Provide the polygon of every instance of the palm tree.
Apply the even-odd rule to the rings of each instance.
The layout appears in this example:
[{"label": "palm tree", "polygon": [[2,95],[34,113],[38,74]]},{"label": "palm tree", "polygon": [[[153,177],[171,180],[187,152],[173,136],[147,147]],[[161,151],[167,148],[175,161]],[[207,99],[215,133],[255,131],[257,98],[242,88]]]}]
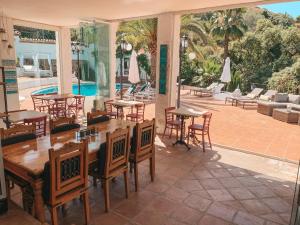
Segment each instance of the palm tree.
[{"label": "palm tree", "polygon": [[117,42],[120,42],[121,34],[123,34],[126,41],[132,44],[133,48],[137,52],[143,49],[147,52],[149,52],[151,56],[151,75],[150,73],[151,80],[155,82],[156,76],[156,65],[157,43],[157,19],[145,19],[143,20],[138,20],[126,22],[121,23],[117,35]]},{"label": "palm tree", "polygon": [[242,37],[246,31],[247,30],[247,26],[244,21],[243,14],[246,12],[245,9],[239,8],[237,9],[231,9],[219,11],[217,11],[213,17],[213,25],[211,31],[211,33],[214,37],[219,38],[223,41],[224,52],[223,56],[224,60],[229,56],[229,42],[233,40],[235,40]]}]

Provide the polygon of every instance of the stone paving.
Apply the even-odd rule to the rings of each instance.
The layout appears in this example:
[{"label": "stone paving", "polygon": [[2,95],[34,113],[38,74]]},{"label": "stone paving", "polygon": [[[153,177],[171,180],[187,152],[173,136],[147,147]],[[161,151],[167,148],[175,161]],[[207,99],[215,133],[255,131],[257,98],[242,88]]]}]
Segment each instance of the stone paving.
[{"label": "stone paving", "polygon": [[[97,188],[90,185],[91,225],[206,225],[288,225],[289,221],[297,170],[297,166],[294,164],[221,148],[214,146],[212,150],[208,149],[204,154],[199,146],[193,146],[189,152],[182,146],[173,147],[172,143],[175,139],[162,139],[159,135],[156,139],[156,178],[154,182],[150,182],[148,162],[140,164],[140,192],[134,193],[133,176],[130,176],[130,196],[126,200],[124,196],[124,185],[122,176],[111,184],[111,197],[112,207],[110,213],[104,213],[104,206],[103,193],[99,184]],[[64,216],[60,213],[60,224],[69,225],[74,224],[78,225],[83,224],[82,206],[79,199],[67,204],[67,211]],[[17,191],[13,197],[16,202],[20,202],[20,195]],[[49,212],[47,216],[49,222]]]}]

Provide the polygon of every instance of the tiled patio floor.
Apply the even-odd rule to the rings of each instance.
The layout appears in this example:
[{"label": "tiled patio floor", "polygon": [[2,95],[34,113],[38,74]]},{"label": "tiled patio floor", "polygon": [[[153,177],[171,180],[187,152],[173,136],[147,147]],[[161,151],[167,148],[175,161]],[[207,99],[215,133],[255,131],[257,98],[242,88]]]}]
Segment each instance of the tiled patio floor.
[{"label": "tiled patio floor", "polygon": [[[213,115],[211,125],[211,136],[213,144],[229,147],[234,149],[238,149],[259,154],[278,158],[286,160],[299,161],[300,157],[300,126],[295,124],[290,124],[276,120],[271,117],[257,113],[256,108],[252,106],[246,108],[231,106],[231,104],[224,105],[224,101],[220,101],[209,98],[190,95],[185,91],[181,98],[182,106],[196,109],[212,111]],[[150,119],[154,117],[155,107],[153,104],[146,107],[146,117]],[[200,119],[196,119],[198,122]]]},{"label": "tiled patio floor", "polygon": [[[194,147],[189,152],[181,146],[174,147],[170,144],[174,141],[166,137],[163,141],[158,137],[156,141],[157,146],[156,153],[156,178],[154,183],[150,182],[148,163],[143,163],[140,167],[140,192],[136,193],[133,190],[133,176],[131,176],[131,192],[128,200],[124,199],[124,186],[121,177],[111,184],[111,192],[112,208],[109,214],[104,213],[104,203],[102,190],[100,186],[96,187],[90,186],[91,225],[179,225],[227,225],[231,224],[242,225],[271,225],[288,224],[290,215],[297,168],[295,164],[274,160],[240,152],[227,150],[216,147],[203,153],[199,148]],[[64,217],[60,214],[60,223],[66,225],[74,224],[78,225],[83,223],[82,207],[78,199],[67,205],[67,213]],[[19,194],[15,194],[13,198],[19,200]]]}]

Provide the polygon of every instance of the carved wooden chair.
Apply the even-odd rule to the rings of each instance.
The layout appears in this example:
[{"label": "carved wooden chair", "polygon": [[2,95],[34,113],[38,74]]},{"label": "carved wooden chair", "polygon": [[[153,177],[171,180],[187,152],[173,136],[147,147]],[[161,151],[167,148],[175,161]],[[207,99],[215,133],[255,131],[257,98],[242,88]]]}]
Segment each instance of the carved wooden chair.
[{"label": "carved wooden chair", "polygon": [[58,218],[57,211],[58,207],[62,206],[66,203],[76,198],[82,198],[84,207],[85,217],[85,224],[88,224],[90,219],[90,215],[88,191],[88,144],[87,139],[80,143],[69,142],[59,149],[49,149],[49,162],[45,164],[44,173],[43,197],[46,204],[50,210],[52,222],[53,225],[58,225]]},{"label": "carved wooden chair", "polygon": [[68,114],[71,115],[75,115],[76,117],[77,118],[80,111],[82,111],[82,114],[85,115],[84,109],[85,97],[86,96],[82,96],[79,95],[75,96],[71,99],[71,103],[68,103],[67,108],[68,106]]},{"label": "carved wooden chair", "polygon": [[93,112],[88,112],[87,115],[87,125],[91,125],[107,121],[110,119],[109,116],[108,116],[106,111],[102,111],[98,110]]},{"label": "carved wooden chair", "polygon": [[36,133],[35,135],[36,129],[34,125],[32,125],[14,124],[11,128],[5,129],[4,128],[0,128],[0,134],[1,142],[2,146],[4,146],[21,142],[33,139],[37,138],[36,137]]},{"label": "carved wooden chair", "polygon": [[109,100],[104,102],[105,106],[105,109],[107,113],[110,117],[111,118],[115,118],[116,120],[117,116],[122,119],[123,119],[124,115],[122,108],[116,109],[118,110],[118,114],[117,111],[113,111],[113,106],[112,102],[115,100]]},{"label": "carved wooden chair", "polygon": [[66,131],[73,129],[77,129],[81,127],[80,126],[77,122],[76,124],[76,120],[75,116],[71,116],[73,117],[62,117],[54,119],[50,119],[49,124],[50,129],[50,133],[53,134]]},{"label": "carved wooden chair", "polygon": [[39,117],[30,119],[24,119],[24,124],[27,125],[34,125],[36,127],[36,131],[35,133],[37,137],[44,136],[46,136],[47,122],[47,116],[41,116],[43,117]]},{"label": "carved wooden chair", "polygon": [[194,137],[193,138],[194,143],[196,140],[196,135],[201,135],[202,148],[205,153],[205,136],[208,135],[209,145],[211,149],[212,147],[210,136],[210,125],[212,114],[211,112],[206,112],[208,113],[203,114],[203,123],[201,124],[195,124],[194,122],[194,118],[192,118],[192,124],[188,126],[188,139],[187,141],[189,145],[189,141],[190,137]]},{"label": "carved wooden chair", "polygon": [[176,131],[176,139],[178,139],[178,133],[181,127],[181,123],[180,120],[176,119],[173,113],[170,112],[176,108],[174,107],[169,107],[165,109],[165,127],[163,135],[163,139],[165,136],[166,130],[169,129],[170,129],[170,133],[169,137],[171,138],[173,130],[174,128]]},{"label": "carved wooden chair", "polygon": [[[7,146],[13,144],[22,144],[22,142],[36,139],[35,131],[35,127],[36,126],[32,125],[15,124],[10,128],[6,129],[0,128],[0,132],[1,144],[3,146]],[[15,184],[20,187],[22,193],[22,197],[23,207],[26,211],[30,212],[26,193],[30,184],[25,181],[19,177],[16,176],[8,171],[6,171],[5,176],[7,188],[8,196],[9,199],[10,197],[10,190],[13,189]],[[36,149],[36,142],[33,143],[28,143],[25,145],[30,145],[30,147],[35,146]],[[25,150],[24,148],[21,150]]]},{"label": "carved wooden chair", "polygon": [[138,191],[139,184],[138,183],[138,164],[143,161],[149,159],[150,163],[150,171],[151,179],[152,183],[154,181],[155,171],[155,147],[154,143],[155,137],[155,119],[154,119],[150,121],[146,121],[142,123],[137,123],[135,128],[133,137],[132,141],[130,157],[129,159],[130,165],[130,169],[131,173],[133,168],[134,169],[135,181],[135,190]]},{"label": "carved wooden chair", "polygon": [[129,184],[128,175],[128,169],[130,138],[130,127],[123,129],[118,129],[111,133],[109,131],[106,135],[106,145],[101,145],[99,154],[99,158],[97,174],[95,174],[101,181],[104,189],[105,207],[105,211],[108,212],[110,207],[109,188],[110,181],[118,176],[123,175],[125,184],[125,194],[127,199],[129,194],[128,182]]},{"label": "carved wooden chair", "polygon": [[47,112],[48,108],[47,104],[46,103],[43,99],[37,98],[44,95],[42,94],[33,94],[35,95],[31,95],[32,101],[33,101],[34,109],[35,111],[46,112]]},{"label": "carved wooden chair", "polygon": [[131,112],[130,113],[126,115],[126,120],[130,120],[134,122],[143,122],[144,120],[144,113],[145,109],[145,105],[144,103],[142,104],[138,104],[134,107],[131,108]]}]

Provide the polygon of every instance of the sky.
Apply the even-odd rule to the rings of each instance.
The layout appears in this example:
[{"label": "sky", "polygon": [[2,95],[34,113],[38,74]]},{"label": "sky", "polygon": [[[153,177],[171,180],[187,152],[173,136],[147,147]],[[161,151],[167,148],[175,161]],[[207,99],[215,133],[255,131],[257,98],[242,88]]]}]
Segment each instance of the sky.
[{"label": "sky", "polygon": [[264,8],[276,13],[286,13],[290,15],[295,18],[299,16],[300,14],[300,1],[295,1],[297,2],[289,2],[273,4],[266,5],[262,5],[259,7]]}]

